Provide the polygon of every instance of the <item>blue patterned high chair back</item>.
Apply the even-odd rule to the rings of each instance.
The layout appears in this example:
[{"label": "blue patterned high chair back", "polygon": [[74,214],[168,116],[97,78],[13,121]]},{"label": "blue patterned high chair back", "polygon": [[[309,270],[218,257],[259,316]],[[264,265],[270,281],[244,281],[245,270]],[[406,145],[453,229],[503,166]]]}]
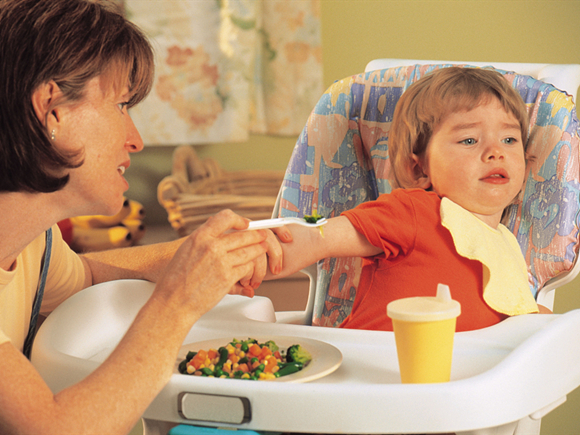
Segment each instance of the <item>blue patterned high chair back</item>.
[{"label": "blue patterned high chair back", "polygon": [[[287,169],[281,191],[279,216],[301,216],[315,213],[327,217],[338,216],[342,212],[391,191],[389,180],[388,137],[395,106],[400,96],[411,84],[435,69],[452,66],[448,65],[419,65],[370,71],[335,82],[323,95],[313,110],[297,142]],[[536,158],[528,167],[524,188],[515,202],[507,211],[503,222],[516,236],[528,265],[530,289],[534,296],[551,279],[572,269],[578,252],[579,172],[579,124],[572,97],[550,85],[528,76],[498,70],[521,95],[527,106],[530,119],[528,151]],[[350,313],[360,276],[362,260],[358,258],[328,258],[318,263],[316,296],[312,324],[322,326],[337,326]]]}]

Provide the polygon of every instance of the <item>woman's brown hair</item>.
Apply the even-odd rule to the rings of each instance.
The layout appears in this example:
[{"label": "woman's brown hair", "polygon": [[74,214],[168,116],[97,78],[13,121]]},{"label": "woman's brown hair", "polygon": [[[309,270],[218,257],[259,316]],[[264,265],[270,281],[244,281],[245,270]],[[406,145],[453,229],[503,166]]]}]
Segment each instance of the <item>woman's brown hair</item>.
[{"label": "woman's brown hair", "polygon": [[472,109],[494,97],[498,99],[505,110],[516,118],[520,125],[523,144],[527,145],[529,119],[525,104],[516,90],[512,88],[499,72],[493,70],[465,67],[449,67],[434,71],[413,84],[403,93],[396,106],[391,129],[389,133],[388,150],[392,168],[392,186],[405,188],[416,187],[418,182],[413,156],[421,156],[425,151],[435,128],[449,114]]},{"label": "woman's brown hair", "polygon": [[55,147],[43,122],[37,118],[32,105],[32,95],[38,87],[53,80],[59,87],[64,97],[54,105],[82,100],[87,81],[99,76],[112,77],[115,85],[129,81],[131,96],[129,107],[138,103],[149,93],[153,79],[154,65],[152,49],[147,39],[137,27],[123,17],[113,3],[102,1],[76,0],[0,0],[0,191],[52,192],[61,189],[69,180],[65,170],[82,165],[83,156],[66,154]]}]

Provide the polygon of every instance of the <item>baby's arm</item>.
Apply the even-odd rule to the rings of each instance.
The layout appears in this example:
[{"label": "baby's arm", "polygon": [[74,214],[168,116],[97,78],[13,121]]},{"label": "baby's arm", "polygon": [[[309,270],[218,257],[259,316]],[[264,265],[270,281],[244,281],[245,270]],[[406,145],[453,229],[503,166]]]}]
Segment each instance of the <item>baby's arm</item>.
[{"label": "baby's arm", "polygon": [[363,257],[376,255],[382,252],[382,250],[370,244],[366,238],[354,228],[348,218],[341,216],[329,219],[327,224],[323,226],[323,237],[318,227],[306,227],[298,225],[291,225],[287,227],[292,233],[293,242],[287,243],[282,243],[283,257],[283,267],[279,274],[273,275],[269,269],[264,279],[268,280],[286,277],[324,258],[331,257]]}]

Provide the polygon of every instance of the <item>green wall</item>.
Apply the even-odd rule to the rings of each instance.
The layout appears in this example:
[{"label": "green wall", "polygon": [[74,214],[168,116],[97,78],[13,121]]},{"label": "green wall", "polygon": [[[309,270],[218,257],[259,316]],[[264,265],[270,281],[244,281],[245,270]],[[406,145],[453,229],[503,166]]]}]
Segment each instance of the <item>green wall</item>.
[{"label": "green wall", "polygon": [[[382,57],[444,60],[580,64],[580,0],[429,0],[321,0],[324,82],[327,87],[334,81],[363,71],[368,61]],[[297,137],[279,137],[253,136],[248,142],[237,144],[221,144],[200,146],[196,148],[200,156],[216,158],[225,170],[258,169],[285,169]],[[147,224],[167,223],[165,211],[157,204],[156,194],[157,182],[171,171],[172,147],[149,147],[133,158],[133,164],[127,174],[131,186],[128,196],[144,203],[148,217]],[[542,435],[580,435],[580,388],[568,397],[568,401],[545,418],[542,425]],[[556,313],[580,308],[580,278],[559,290],[556,299]]]}]

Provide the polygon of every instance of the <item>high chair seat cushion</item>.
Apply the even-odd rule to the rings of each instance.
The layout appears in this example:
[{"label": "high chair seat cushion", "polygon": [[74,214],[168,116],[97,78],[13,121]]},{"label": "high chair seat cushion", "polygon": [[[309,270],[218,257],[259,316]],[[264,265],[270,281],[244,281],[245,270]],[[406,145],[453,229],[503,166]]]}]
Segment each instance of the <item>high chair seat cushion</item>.
[{"label": "high chair seat cushion", "polygon": [[[342,212],[391,191],[389,180],[388,137],[395,106],[400,96],[411,84],[435,69],[452,66],[446,65],[419,65],[371,71],[337,81],[324,93],[312,112],[298,140],[286,172],[280,202],[280,216],[301,216],[315,212],[326,217],[338,216]],[[520,94],[528,107],[530,123],[528,152],[535,158],[529,164],[524,188],[514,203],[506,211],[503,222],[515,235],[520,245],[528,267],[530,290],[534,296],[552,278],[571,269],[578,251],[577,241],[579,202],[579,124],[572,97],[548,84],[524,75],[498,70]],[[357,258],[329,258],[319,262],[313,325],[338,326],[350,312],[359,280],[362,261]]]}]

